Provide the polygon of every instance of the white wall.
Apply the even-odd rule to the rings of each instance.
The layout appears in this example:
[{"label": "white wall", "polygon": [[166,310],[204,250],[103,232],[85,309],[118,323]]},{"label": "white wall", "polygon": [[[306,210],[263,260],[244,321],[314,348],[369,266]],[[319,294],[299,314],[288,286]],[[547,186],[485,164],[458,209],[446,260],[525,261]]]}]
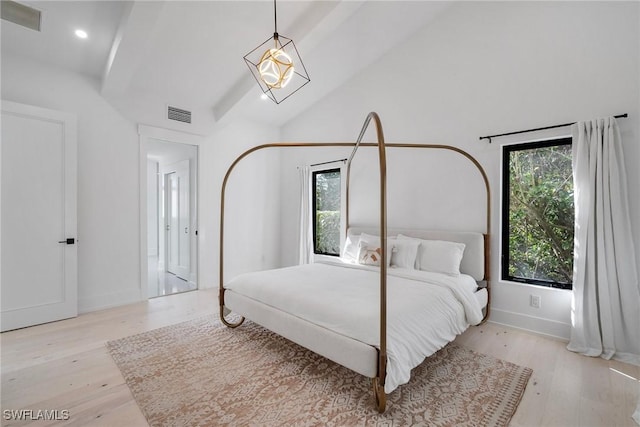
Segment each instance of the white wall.
[{"label": "white wall", "polygon": [[78,118],[78,293],[80,312],[136,301],[140,298],[140,290],[138,168],[138,137],[135,125],[121,115],[106,102],[97,91],[97,82],[80,75],[16,57],[2,52],[2,99],[58,110],[76,113]]},{"label": "white wall", "polygon": [[[570,317],[570,292],[499,281],[500,179],[500,144],[567,134],[567,128],[494,140],[492,144],[477,139],[483,135],[588,119],[626,112],[630,117],[619,121],[623,135],[629,182],[632,224],[637,251],[634,262],[640,266],[640,170],[640,81],[640,12],[638,3],[516,2],[474,2],[456,4],[366,70],[289,123],[282,130],[284,140],[351,141],[355,139],[365,116],[370,110],[381,114],[387,142],[415,142],[453,145],[468,151],[479,160],[489,175],[492,193],[492,320],[558,337],[568,338]],[[409,198],[389,205],[390,221],[430,224],[447,214],[446,208],[433,212],[433,198],[423,196],[420,187],[435,183],[428,194],[435,194],[442,183],[456,180],[449,175],[462,169],[442,157],[429,155],[421,159],[399,160],[396,182],[388,191],[419,195],[411,209],[401,207]],[[282,225],[297,221],[296,182],[290,178],[295,165],[339,158],[344,152],[325,150],[311,155],[290,152],[282,157]],[[288,254],[295,250],[295,233],[288,234],[283,227],[283,236],[289,236],[282,244],[283,264],[294,263]],[[438,198],[452,208],[477,196],[473,187],[452,198]],[[365,196],[356,221],[370,221],[373,203]],[[529,294],[541,295],[542,306],[539,310],[529,307]],[[461,214],[458,219],[474,229],[476,220],[469,215]],[[441,162],[450,166],[449,170],[437,166]],[[423,173],[433,168],[429,179]],[[407,212],[420,212],[413,217]]]},{"label": "white wall", "polygon": [[[225,203],[225,281],[243,272],[272,268],[280,266],[280,183],[278,172],[280,165],[280,152],[273,149],[257,151],[245,158],[234,170],[228,181]],[[200,248],[200,288],[215,287],[219,286],[219,225],[222,181],[227,170],[234,160],[247,149],[261,144],[278,141],[280,136],[277,128],[244,121],[235,121],[211,135],[200,147],[200,226],[199,230]]]}]

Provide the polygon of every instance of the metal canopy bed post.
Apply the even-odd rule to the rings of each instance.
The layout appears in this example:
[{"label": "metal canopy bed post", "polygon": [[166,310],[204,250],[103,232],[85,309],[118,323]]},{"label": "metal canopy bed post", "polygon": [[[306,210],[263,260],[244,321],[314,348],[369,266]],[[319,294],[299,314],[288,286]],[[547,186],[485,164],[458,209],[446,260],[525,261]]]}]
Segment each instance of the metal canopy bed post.
[{"label": "metal canopy bed post", "polygon": [[[219,257],[219,314],[222,323],[230,328],[235,328],[241,325],[245,319],[242,315],[236,322],[229,321],[224,317],[231,312],[225,306],[224,269],[224,230],[226,186],[232,171],[239,162],[253,152],[267,148],[326,147],[353,147],[353,151],[347,161],[346,192],[346,226],[345,235],[349,227],[349,191],[351,163],[359,147],[378,147],[380,190],[380,272],[379,276],[380,306],[380,322],[379,326],[380,338],[377,361],[377,376],[372,379],[372,383],[377,410],[381,413],[385,411],[386,405],[386,395],[384,388],[387,369],[387,255],[387,210],[386,177],[386,148],[421,148],[442,149],[457,152],[471,161],[481,174],[485,185],[486,195],[486,234],[484,234],[484,278],[488,301],[482,322],[486,321],[489,315],[490,299],[490,256],[490,190],[488,178],[484,170],[478,161],[468,153],[456,147],[444,145],[430,144],[419,144],[385,143],[381,121],[377,113],[372,112],[367,115],[356,143],[273,143],[256,146],[244,152],[231,164],[224,177],[221,190]],[[376,127],[377,143],[361,143],[362,139],[372,119]]]}]

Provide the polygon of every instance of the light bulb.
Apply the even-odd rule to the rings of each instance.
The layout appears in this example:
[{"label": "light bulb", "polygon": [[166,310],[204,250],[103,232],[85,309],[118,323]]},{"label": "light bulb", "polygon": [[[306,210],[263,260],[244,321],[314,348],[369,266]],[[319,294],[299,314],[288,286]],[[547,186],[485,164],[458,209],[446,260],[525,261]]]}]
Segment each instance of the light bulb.
[{"label": "light bulb", "polygon": [[287,53],[280,49],[273,48],[266,51],[262,56],[258,64],[258,70],[262,81],[270,88],[275,89],[284,88],[290,81],[293,76],[295,69],[291,58]]}]

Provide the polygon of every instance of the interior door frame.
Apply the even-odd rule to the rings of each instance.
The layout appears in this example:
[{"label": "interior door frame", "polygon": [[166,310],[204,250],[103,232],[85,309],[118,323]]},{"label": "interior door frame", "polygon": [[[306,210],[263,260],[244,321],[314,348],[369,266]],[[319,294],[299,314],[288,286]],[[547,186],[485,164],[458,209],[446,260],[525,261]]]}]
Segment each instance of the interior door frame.
[{"label": "interior door frame", "polygon": [[[140,254],[140,299],[145,300],[149,299],[148,285],[147,220],[147,143],[151,138],[168,142],[192,145],[197,147],[196,158],[195,208],[196,218],[195,231],[199,229],[200,215],[200,185],[199,181],[200,171],[200,152],[199,148],[205,138],[205,136],[177,131],[146,125],[138,124],[139,144],[139,184],[140,238],[139,242]],[[196,267],[195,278],[198,289],[200,289],[200,272],[201,266],[199,261],[200,245],[200,240],[196,234],[196,253],[190,256],[195,257]]]}]

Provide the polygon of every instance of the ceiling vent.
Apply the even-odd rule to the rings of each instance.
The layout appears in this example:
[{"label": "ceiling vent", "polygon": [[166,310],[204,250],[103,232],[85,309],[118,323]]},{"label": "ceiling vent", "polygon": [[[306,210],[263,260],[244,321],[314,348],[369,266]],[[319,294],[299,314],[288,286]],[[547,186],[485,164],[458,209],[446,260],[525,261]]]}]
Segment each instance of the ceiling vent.
[{"label": "ceiling vent", "polygon": [[191,112],[189,111],[170,106],[168,106],[168,119],[182,122],[191,124]]},{"label": "ceiling vent", "polygon": [[9,0],[1,0],[1,18],[8,21],[27,28],[37,31],[41,31],[41,11],[35,9],[25,5]]}]

